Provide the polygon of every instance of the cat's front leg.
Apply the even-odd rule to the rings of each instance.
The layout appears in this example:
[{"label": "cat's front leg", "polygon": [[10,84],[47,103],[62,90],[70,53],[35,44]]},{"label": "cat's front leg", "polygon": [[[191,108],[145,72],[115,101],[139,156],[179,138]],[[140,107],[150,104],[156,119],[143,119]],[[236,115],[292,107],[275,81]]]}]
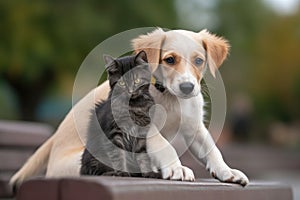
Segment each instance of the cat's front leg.
[{"label": "cat's front leg", "polygon": [[[125,148],[120,145],[117,145],[112,142],[109,142],[107,150],[107,155],[110,162],[110,166],[114,171],[112,172],[108,172],[110,173],[106,175],[117,176],[130,176],[126,165],[126,153],[124,149]],[[114,140],[117,140],[115,137]],[[128,175],[125,175],[126,174]]]},{"label": "cat's front leg", "polygon": [[157,167],[161,171],[163,179],[179,180],[190,181],[194,181],[195,179],[193,171],[187,167],[183,166],[182,165],[179,159],[175,150],[167,140],[158,132],[155,133],[157,134],[148,134],[147,141],[147,151],[152,163],[154,172],[155,171],[157,171]]},{"label": "cat's front leg", "polygon": [[151,161],[149,156],[146,151],[144,151],[136,154],[136,160],[139,166],[139,168],[141,172],[142,177],[149,178],[162,178],[162,176],[160,172],[155,172],[152,170]]}]

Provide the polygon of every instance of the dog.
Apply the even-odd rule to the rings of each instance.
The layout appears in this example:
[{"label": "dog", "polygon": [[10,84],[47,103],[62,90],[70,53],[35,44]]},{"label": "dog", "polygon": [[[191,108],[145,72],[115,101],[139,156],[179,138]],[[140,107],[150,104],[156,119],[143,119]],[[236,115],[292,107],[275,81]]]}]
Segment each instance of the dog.
[{"label": "dog", "polygon": [[[163,125],[158,124],[152,127],[151,133],[147,139],[147,150],[153,163],[153,169],[160,169],[164,179],[194,181],[193,171],[187,167],[182,165],[174,148],[170,143],[176,134],[182,135],[187,147],[198,160],[202,162],[213,177],[223,182],[236,183],[244,186],[249,183],[247,176],[242,172],[236,169],[231,169],[225,162],[203,122],[203,110],[204,102],[200,82],[207,69],[214,77],[216,71],[226,58],[230,47],[228,41],[205,30],[198,32],[183,30],[164,31],[159,28],[152,32],[138,37],[132,40],[133,49],[136,53],[142,50],[146,52],[156,83],[151,86],[150,91],[156,103],[162,106],[166,113],[165,121]],[[10,185],[18,185],[28,178],[34,176],[47,167],[46,177],[56,177],[79,176],[80,161],[84,148],[86,132],[77,129],[86,126],[90,110],[97,102],[107,98],[110,89],[107,81],[93,90],[75,105],[62,122],[53,136],[48,139],[29,159],[24,165],[10,180]]]}]

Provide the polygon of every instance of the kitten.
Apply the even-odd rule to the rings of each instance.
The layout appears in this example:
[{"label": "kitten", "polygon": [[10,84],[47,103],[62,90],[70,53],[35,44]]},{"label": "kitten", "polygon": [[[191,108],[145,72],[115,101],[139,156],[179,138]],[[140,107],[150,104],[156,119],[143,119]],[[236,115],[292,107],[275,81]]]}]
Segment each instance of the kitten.
[{"label": "kitten", "polygon": [[[145,52],[143,50],[135,56],[130,56],[114,59],[109,56],[104,56],[108,78],[111,89],[108,99],[96,105],[96,120],[91,119],[89,127],[89,133],[87,139],[87,144],[82,157],[80,175],[102,175],[125,176],[135,176],[154,177],[159,178],[161,175],[151,172],[151,163],[146,151],[146,137],[151,121],[149,114],[150,108],[154,105],[154,101],[149,92],[149,88],[151,79],[151,72],[148,65]],[[101,128],[96,129],[99,124]]]}]

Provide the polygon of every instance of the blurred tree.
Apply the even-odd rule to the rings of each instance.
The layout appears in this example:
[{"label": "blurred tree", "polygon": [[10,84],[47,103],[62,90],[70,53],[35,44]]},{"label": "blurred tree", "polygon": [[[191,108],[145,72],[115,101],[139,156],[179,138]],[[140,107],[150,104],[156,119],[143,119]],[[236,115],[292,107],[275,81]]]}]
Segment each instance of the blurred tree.
[{"label": "blurred tree", "polygon": [[[258,100],[262,100],[266,98],[266,96],[272,97],[267,102],[263,101],[261,107],[264,107],[266,112],[270,114],[275,118],[280,120],[289,121],[294,118],[300,118],[299,112],[295,109],[295,105],[299,105],[299,99],[297,99],[297,93],[299,81],[300,67],[300,59],[299,55],[300,49],[300,11],[294,15],[275,17],[273,21],[265,25],[264,29],[260,34],[256,41],[256,51],[254,54],[259,61],[256,66],[252,71],[253,77],[257,77],[255,82],[253,84],[253,93]],[[276,107],[271,106],[274,102],[278,102]],[[281,110],[283,112],[277,112]]]},{"label": "blurred tree", "polygon": [[299,55],[300,49],[300,7],[297,14],[284,15],[275,12],[261,0],[245,1],[237,0],[215,0],[215,4],[213,12],[217,17],[215,29],[214,31],[228,38],[232,46],[231,54],[228,60],[221,69],[224,80],[230,87],[226,88],[229,104],[230,105],[235,94],[240,93],[247,93],[255,104],[254,108],[256,109],[255,123],[262,127],[266,127],[266,122],[270,122],[274,120],[289,121],[294,121],[300,118],[300,114],[299,109],[295,109],[299,103],[299,97],[300,59]]},{"label": "blurred tree", "polygon": [[[84,58],[96,45],[106,38],[121,31],[127,30],[131,28],[146,26],[159,26],[173,28],[176,24],[176,14],[172,0],[161,1],[157,0],[149,1],[127,0],[119,1],[115,0],[63,1],[43,0],[35,2],[10,0],[12,1],[0,1],[0,22],[1,26],[0,39],[0,77],[10,85],[18,99],[21,115],[21,119],[30,120],[36,120],[35,115],[37,106],[49,91],[54,88],[56,93],[60,90],[64,89],[70,95],[72,91],[73,80],[76,72]],[[66,89],[61,87],[66,85]]]},{"label": "blurred tree", "polygon": [[[256,66],[259,61],[256,57],[256,51],[258,47],[256,46],[255,42],[266,24],[270,23],[274,15],[268,7],[266,7],[262,0],[253,0],[249,1],[245,0],[218,0],[214,11],[218,17],[218,26],[216,32],[226,37],[230,41],[231,47],[230,55],[227,61],[221,69],[223,73],[225,80],[231,87],[226,89],[231,93],[239,93],[241,89],[248,90],[251,88],[251,79],[245,79],[251,71],[252,68],[256,68]],[[230,95],[229,97],[235,95]]]}]

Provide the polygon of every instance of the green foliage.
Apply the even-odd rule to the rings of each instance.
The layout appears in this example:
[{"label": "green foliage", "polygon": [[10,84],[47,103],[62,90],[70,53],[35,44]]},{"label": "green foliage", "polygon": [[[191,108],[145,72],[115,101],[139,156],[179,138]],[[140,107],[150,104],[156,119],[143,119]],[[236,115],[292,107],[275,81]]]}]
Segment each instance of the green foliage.
[{"label": "green foliage", "polygon": [[[0,31],[1,42],[0,51],[1,72],[6,71],[10,74],[21,77],[29,81],[38,78],[44,71],[43,69],[48,67],[55,68],[56,73],[76,73],[76,70],[85,56],[90,50],[107,37],[122,31],[132,28],[143,26],[174,26],[176,17],[171,1],[135,1],[131,0],[117,1],[58,1],[42,0],[33,3],[29,1],[0,1],[1,15],[1,29],[6,31]],[[167,9],[169,12],[162,12]]]},{"label": "green foliage", "polygon": [[23,1],[11,0],[9,1],[0,1],[0,22],[1,26],[0,37],[0,77],[6,81],[13,89],[16,94],[21,108],[27,107],[31,109],[22,112],[22,118],[29,119],[35,119],[34,115],[35,109],[49,91],[62,92],[66,90],[68,95],[72,90],[72,83],[78,68],[85,57],[95,46],[108,37],[117,33],[133,28],[147,26],[151,26],[174,27],[176,23],[176,15],[174,7],[171,0],[161,1],[156,0],[152,1],[148,0],[144,1],[130,0],[114,1],[106,0],[98,1],[94,0],[86,1],[62,1],[44,0],[32,2],[28,0]]},{"label": "green foliage", "polygon": [[216,31],[228,38],[232,46],[230,57],[221,69],[225,82],[230,88],[227,89],[229,99],[237,93],[246,93],[255,104],[256,119],[265,121],[276,120],[291,121],[300,117],[299,112],[295,112],[295,106],[299,104],[296,93],[297,83],[299,83],[300,65],[300,59],[299,55],[300,49],[300,12],[289,15],[281,15],[274,12],[260,0],[247,1],[245,0],[222,0],[217,3],[214,11],[220,21]]},{"label": "green foliage", "polygon": [[[299,28],[300,24],[299,15],[288,16],[277,18],[265,26],[264,30],[258,36],[255,44],[256,46],[256,51],[253,55],[259,60],[255,68],[252,69],[252,76],[257,77],[255,82],[253,84],[252,94],[257,98],[267,98],[272,95],[276,98],[281,105],[273,108],[278,111],[281,107],[287,113],[285,114],[279,115],[277,119],[290,119],[289,121],[295,118],[300,118],[299,113],[295,112],[295,106],[300,104],[296,97],[297,95],[297,85],[299,81],[300,67],[300,59],[299,55],[300,49],[300,35]],[[272,98],[269,103],[272,103]]]}]

